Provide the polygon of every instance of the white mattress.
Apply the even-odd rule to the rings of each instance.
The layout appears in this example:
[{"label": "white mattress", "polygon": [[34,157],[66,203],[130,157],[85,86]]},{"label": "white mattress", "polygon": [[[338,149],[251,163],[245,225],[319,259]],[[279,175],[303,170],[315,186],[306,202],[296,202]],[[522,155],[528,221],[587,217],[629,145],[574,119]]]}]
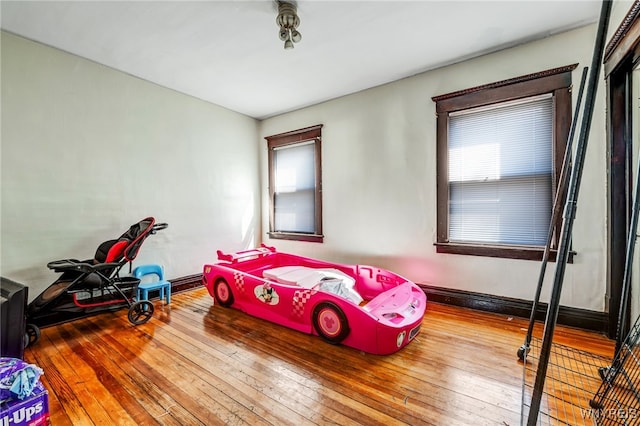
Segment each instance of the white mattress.
[{"label": "white mattress", "polygon": [[274,268],[263,271],[263,277],[272,281],[287,285],[298,286],[310,289],[315,287],[322,290],[341,296],[358,304],[363,300],[354,288],[355,280],[346,274],[336,269],[328,268],[316,269],[303,266],[287,266],[283,267]]}]

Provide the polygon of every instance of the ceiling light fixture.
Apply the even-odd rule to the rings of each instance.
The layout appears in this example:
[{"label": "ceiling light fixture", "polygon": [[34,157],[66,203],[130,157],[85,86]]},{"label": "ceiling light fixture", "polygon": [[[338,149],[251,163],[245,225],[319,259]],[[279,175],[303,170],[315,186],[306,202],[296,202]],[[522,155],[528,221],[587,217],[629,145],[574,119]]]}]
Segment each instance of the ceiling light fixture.
[{"label": "ceiling light fixture", "polygon": [[301,39],[301,35],[297,28],[300,24],[300,20],[297,14],[296,2],[277,0],[278,10],[278,14],[276,20],[277,24],[280,26],[279,35],[280,39],[285,42],[283,47],[286,49],[293,49],[293,43],[298,43]]}]

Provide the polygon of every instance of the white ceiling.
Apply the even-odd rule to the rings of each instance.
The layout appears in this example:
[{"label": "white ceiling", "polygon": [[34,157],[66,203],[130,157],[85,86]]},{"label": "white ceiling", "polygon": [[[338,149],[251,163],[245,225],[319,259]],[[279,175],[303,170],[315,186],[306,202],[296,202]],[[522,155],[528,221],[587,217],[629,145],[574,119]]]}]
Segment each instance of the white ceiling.
[{"label": "white ceiling", "polygon": [[274,0],[183,1],[0,1],[0,7],[2,29],[61,49],[158,84],[260,119],[297,109],[413,75],[425,71],[597,21],[601,3],[595,0],[412,1],[298,0],[298,11],[302,40],[291,50],[284,51],[275,20],[277,13]]}]

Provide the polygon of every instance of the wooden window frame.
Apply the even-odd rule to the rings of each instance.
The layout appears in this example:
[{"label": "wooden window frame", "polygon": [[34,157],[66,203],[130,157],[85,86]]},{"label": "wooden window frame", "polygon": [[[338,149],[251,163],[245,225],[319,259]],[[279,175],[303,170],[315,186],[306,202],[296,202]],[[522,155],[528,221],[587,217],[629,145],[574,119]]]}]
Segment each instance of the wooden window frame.
[{"label": "wooden window frame", "polygon": [[[552,193],[555,195],[572,120],[571,75],[577,64],[572,64],[531,74],[433,97],[432,99],[436,104],[437,126],[437,234],[435,246],[438,253],[470,255],[531,260],[541,260],[543,256],[544,246],[525,246],[502,244],[489,244],[449,242],[448,234],[449,228],[448,131],[449,115],[454,112],[550,93],[553,97],[554,107],[553,140],[553,150]],[[556,233],[550,254],[550,260],[555,260],[556,251],[561,221],[561,217],[556,224]]]},{"label": "wooden window frame", "polygon": [[[322,231],[322,208],[321,153],[321,131],[323,124],[313,126],[265,137],[268,148],[269,200],[270,205],[269,230],[268,234],[270,238],[310,242],[323,242],[324,237]],[[275,187],[274,164],[274,149],[304,143],[310,141],[314,142],[315,154],[315,233],[303,233],[275,231]]]}]

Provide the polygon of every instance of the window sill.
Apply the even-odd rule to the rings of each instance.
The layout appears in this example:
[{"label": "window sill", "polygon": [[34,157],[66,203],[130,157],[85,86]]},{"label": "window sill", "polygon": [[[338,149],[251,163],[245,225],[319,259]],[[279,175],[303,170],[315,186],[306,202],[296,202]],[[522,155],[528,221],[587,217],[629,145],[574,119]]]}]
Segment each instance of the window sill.
[{"label": "window sill", "polygon": [[298,233],[288,232],[268,232],[269,237],[273,239],[278,239],[299,241],[310,242],[315,242],[322,243],[324,237],[323,235],[313,234]]},{"label": "window sill", "polygon": [[[475,244],[450,243],[435,243],[437,253],[457,254],[489,257],[541,261],[544,253],[544,247],[528,246],[485,245]],[[557,249],[552,249],[549,254],[549,262],[556,262]],[[573,258],[576,253],[570,250],[568,263],[573,263]]]}]

